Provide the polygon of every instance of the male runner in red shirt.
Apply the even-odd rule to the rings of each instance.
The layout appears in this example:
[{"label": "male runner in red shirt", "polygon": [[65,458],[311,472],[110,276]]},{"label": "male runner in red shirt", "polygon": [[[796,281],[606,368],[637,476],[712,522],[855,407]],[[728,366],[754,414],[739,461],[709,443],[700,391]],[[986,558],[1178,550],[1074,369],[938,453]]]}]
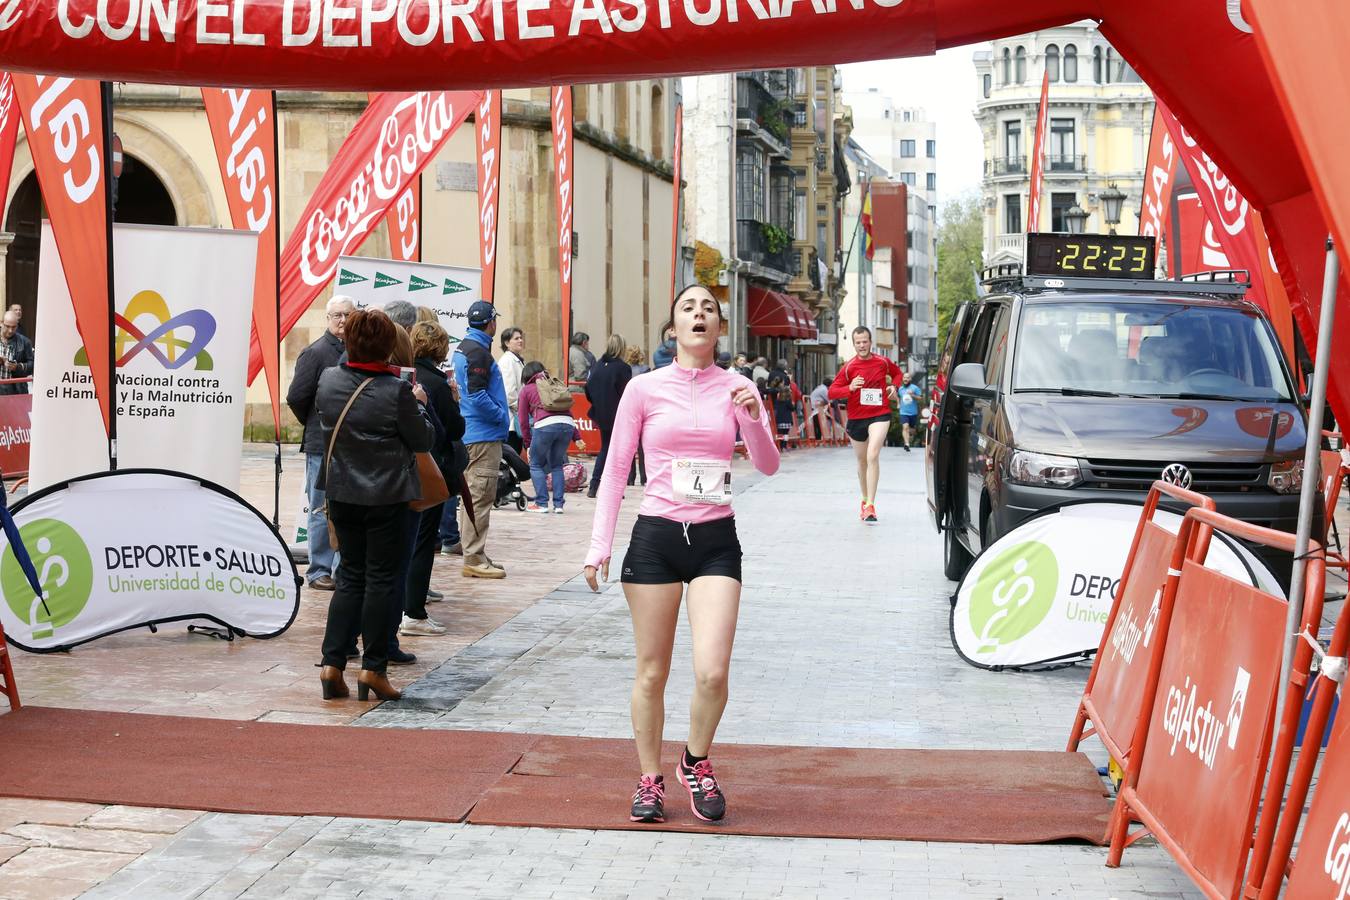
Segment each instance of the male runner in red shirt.
[{"label": "male runner in red shirt", "polygon": [[863,522],[873,523],[877,521],[874,502],[879,478],[879,456],[891,424],[890,406],[897,396],[896,386],[904,375],[894,361],[872,354],[872,334],[866,326],[859,326],[851,333],[856,356],[840,369],[828,391],[830,399],[847,399],[847,429],[857,460],[859,481],[862,492],[860,515]]}]

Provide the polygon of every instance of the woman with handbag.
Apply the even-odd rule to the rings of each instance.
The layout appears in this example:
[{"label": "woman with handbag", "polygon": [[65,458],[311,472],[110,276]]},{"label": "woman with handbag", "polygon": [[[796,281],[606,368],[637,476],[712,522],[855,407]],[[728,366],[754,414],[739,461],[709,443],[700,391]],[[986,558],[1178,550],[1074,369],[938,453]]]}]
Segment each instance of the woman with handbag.
[{"label": "woman with handbag", "polygon": [[[546,387],[550,375],[541,362],[531,361],[524,366],[523,374],[525,385],[521,391],[519,403],[521,434],[525,447],[529,449],[529,465],[535,496],[527,511],[549,513],[548,480],[552,479],[553,513],[563,514],[565,502],[565,484],[564,467],[567,461],[568,446],[580,436],[569,410],[551,408],[541,400],[540,386],[542,382]],[[556,382],[565,392],[566,386]]]},{"label": "woman with handbag", "polygon": [[[431,452],[448,486],[459,486],[463,468],[453,445],[464,437],[465,423],[446,376],[440,367],[448,357],[449,339],[447,332],[436,322],[417,322],[410,331],[417,381],[428,397],[427,408],[438,427]],[[441,503],[420,512],[411,563],[407,576],[403,618],[399,630],[400,635],[441,635],[447,629],[428,614],[426,604],[430,597],[430,580],[439,540],[439,528],[445,505]]]},{"label": "woman with handbag", "polygon": [[327,450],[319,478],[327,494],[328,515],[343,556],[323,638],[321,684],[324,699],[345,698],[349,693],[343,673],[352,636],[360,631],[364,655],[357,682],[359,699],[365,700],[371,691],[382,701],[401,697],[386,677],[396,575],[401,561],[409,504],[422,498],[416,454],[430,450],[435,432],[423,408],[427,398],[424,390],[400,379],[387,362],[396,345],[398,327],[380,310],[358,310],[348,318],[345,337],[348,362],[326,370],[319,379],[316,401]]}]

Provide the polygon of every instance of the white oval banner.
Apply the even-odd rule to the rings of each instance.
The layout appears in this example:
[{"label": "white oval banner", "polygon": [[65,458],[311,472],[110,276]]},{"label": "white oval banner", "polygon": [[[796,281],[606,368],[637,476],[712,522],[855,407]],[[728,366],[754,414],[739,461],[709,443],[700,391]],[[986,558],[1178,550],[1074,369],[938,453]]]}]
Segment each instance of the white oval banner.
[{"label": "white oval banner", "polygon": [[225,489],[188,475],[150,470],[125,470],[74,479],[34,494],[17,503],[12,512],[43,588],[43,598],[35,596],[7,539],[0,532],[0,614],[9,642],[26,651],[41,652],[66,649],[122,630],[172,621],[210,620],[241,635],[268,639],[288,629],[298,610],[300,577],[281,537],[260,513]]},{"label": "white oval banner", "polygon": [[[1023,523],[981,553],[962,580],[952,609],[951,632],[954,647],[964,660],[982,669],[1030,666],[1088,656],[1098,649],[1143,506],[1128,503],[1086,502],[1062,506]],[[1222,534],[1215,534],[1205,566],[1283,597],[1274,575],[1245,547]],[[1183,518],[1159,509],[1153,521],[1176,534]]]}]

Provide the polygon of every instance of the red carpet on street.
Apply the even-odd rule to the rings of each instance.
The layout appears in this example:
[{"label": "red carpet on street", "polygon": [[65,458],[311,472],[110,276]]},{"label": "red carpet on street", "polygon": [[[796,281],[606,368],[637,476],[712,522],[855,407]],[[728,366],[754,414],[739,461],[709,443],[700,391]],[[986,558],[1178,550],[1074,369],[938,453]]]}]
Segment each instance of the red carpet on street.
[{"label": "red carpet on street", "polygon": [[[716,761],[732,812],[718,825],[695,819],[684,790],[667,771],[667,823],[633,826],[626,817],[637,766],[632,741],[472,731],[317,726],[30,707],[0,717],[0,796],[258,814],[424,820],[500,825],[600,829],[638,828],[756,835],[995,843],[1033,843],[1070,840],[1102,843],[1110,806],[1095,768],[1082,754],[1030,751],[888,750],[734,745],[717,745]],[[397,768],[415,760],[418,778],[398,778]],[[672,769],[680,745],[669,743],[664,756]]]}]

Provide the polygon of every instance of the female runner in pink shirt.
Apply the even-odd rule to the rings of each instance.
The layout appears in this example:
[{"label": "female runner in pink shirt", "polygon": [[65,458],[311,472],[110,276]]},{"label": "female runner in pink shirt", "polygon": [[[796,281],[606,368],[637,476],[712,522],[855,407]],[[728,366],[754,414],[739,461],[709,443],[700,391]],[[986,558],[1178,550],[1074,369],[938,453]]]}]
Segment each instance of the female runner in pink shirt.
[{"label": "female runner in pink shirt", "polygon": [[606,477],[602,481],[584,573],[590,587],[598,592],[597,571],[607,580],[615,525],[628,473],[639,440],[645,450],[649,478],[620,576],[633,621],[638,659],[630,710],[642,773],[629,818],[638,822],[664,822],[664,791],[660,757],[664,719],[664,694],[684,584],[688,583],[687,604],[692,637],[695,682],[688,742],[674,772],[689,794],[692,810],[699,819],[715,822],[725,815],[725,799],[707,756],[728,697],[728,674],[741,594],[741,551],[731,507],[731,462],[738,426],[756,469],[770,476],[778,470],[779,458],[771,423],[753,383],[741,375],[715,367],[721,308],[707,288],[697,285],[685,288],[671,305],[678,352],[673,364],[632,379],[620,402],[613,431]]}]

